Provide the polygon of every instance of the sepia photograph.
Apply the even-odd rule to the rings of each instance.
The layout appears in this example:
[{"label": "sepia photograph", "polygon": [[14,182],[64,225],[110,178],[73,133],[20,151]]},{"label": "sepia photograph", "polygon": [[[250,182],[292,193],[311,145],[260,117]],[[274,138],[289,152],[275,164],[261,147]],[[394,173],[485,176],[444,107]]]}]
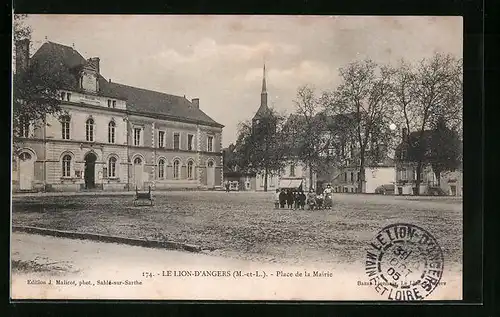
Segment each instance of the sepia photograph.
[{"label": "sepia photograph", "polygon": [[13,14],[12,68],[10,290],[11,300],[248,300],[271,301],[411,301],[463,300],[463,18],[455,16],[205,15],[105,15]]}]

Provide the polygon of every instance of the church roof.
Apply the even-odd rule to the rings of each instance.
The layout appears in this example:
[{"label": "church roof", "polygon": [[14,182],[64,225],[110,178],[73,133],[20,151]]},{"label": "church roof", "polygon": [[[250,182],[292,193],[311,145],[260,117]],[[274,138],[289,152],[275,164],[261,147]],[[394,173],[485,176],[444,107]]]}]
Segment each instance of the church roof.
[{"label": "church roof", "polygon": [[265,105],[263,105],[261,104],[259,108],[253,118],[254,120],[259,119],[265,118],[266,117],[272,113],[270,109]]},{"label": "church roof", "polygon": [[[127,110],[147,115],[164,115],[170,117],[211,126],[224,127],[218,123],[184,97],[164,93],[107,81],[103,76],[99,75],[99,95],[125,100],[127,103]],[[50,62],[55,67],[62,67],[64,71],[77,75],[74,71],[87,64],[87,60],[77,51],[69,46],[51,42],[45,42],[33,56],[31,60],[36,61],[44,60]],[[63,87],[65,88],[78,90],[74,87]]]}]

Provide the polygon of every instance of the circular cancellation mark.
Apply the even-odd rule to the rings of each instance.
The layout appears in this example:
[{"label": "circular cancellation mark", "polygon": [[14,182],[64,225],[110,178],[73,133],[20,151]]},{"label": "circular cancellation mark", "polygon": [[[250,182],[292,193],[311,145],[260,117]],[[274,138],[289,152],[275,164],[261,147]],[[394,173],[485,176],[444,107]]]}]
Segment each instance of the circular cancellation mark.
[{"label": "circular cancellation mark", "polygon": [[389,300],[408,301],[421,300],[427,297],[439,284],[443,271],[444,258],[442,250],[433,236],[422,228],[411,224],[399,223],[387,226],[380,230],[371,241],[367,250],[365,271],[369,278],[369,282],[381,296]]}]

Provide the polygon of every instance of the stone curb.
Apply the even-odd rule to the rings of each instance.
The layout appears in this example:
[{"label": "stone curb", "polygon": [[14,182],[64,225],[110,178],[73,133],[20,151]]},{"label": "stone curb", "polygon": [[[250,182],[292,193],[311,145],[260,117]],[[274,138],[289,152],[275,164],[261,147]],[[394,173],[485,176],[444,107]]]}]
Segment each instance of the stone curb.
[{"label": "stone curb", "polygon": [[201,252],[201,247],[194,245],[180,243],[168,241],[146,240],[126,238],[124,237],[114,236],[68,231],[57,230],[26,226],[12,226],[12,232],[19,232],[33,234],[45,235],[63,238],[78,239],[89,240],[108,243],[116,243],[151,248],[159,248],[171,250],[182,250],[192,252]]}]

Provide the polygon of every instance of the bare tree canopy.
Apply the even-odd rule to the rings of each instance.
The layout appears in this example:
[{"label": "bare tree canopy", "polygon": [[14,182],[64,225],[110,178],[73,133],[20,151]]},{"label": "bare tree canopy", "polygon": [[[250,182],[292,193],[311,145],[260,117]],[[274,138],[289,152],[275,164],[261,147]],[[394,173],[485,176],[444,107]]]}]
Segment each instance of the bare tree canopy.
[{"label": "bare tree canopy", "polygon": [[262,177],[264,177],[264,191],[267,191],[267,180],[269,175],[278,175],[282,169],[285,163],[285,157],[287,152],[287,143],[282,141],[283,137],[283,129],[284,117],[270,107],[267,115],[251,122],[241,122],[239,126],[239,134],[236,146],[238,166],[245,166],[248,170],[252,170],[262,172]]},{"label": "bare tree canopy", "polygon": [[290,153],[294,154],[296,159],[303,162],[307,166],[309,173],[309,183],[313,185],[313,173],[330,174],[332,166],[336,166],[338,161],[335,156],[337,152],[332,150],[335,148],[335,140],[329,126],[331,120],[325,113],[321,103],[321,98],[317,97],[314,87],[305,85],[298,88],[296,98],[293,102],[295,106],[295,113],[290,115],[286,125],[287,139],[291,149]]},{"label": "bare tree canopy", "polygon": [[390,101],[390,83],[392,72],[388,67],[381,66],[370,60],[364,60],[351,63],[340,69],[341,84],[333,91],[323,94],[322,99],[323,105],[327,114],[335,116],[344,115],[350,115],[351,120],[346,121],[343,133],[347,136],[343,139],[350,137],[357,150],[354,159],[359,169],[360,180],[358,184],[358,191],[363,192],[365,168],[367,163],[374,162],[381,159],[380,143],[390,138],[389,126],[392,115],[392,109]]},{"label": "bare tree canopy", "polygon": [[418,185],[424,163],[434,166],[437,179],[442,171],[455,168],[461,159],[462,109],[462,61],[450,55],[436,54],[415,64],[408,63],[403,60],[396,66],[380,65],[369,59],[352,62],[339,70],[341,82],[335,89],[318,94],[313,86],[305,85],[298,87],[296,98],[292,101],[296,110],[288,116],[280,115],[273,110],[268,118],[240,124],[240,134],[230,156],[232,165],[251,166],[260,171],[276,173],[290,160],[301,161],[309,169],[309,183],[313,185],[313,174],[334,178],[332,173],[349,166],[358,169],[358,192],[364,192],[366,167],[372,168],[392,162],[391,151],[395,151],[395,159],[402,163],[415,165]]},{"label": "bare tree canopy", "polygon": [[416,166],[417,182],[416,186],[418,195],[421,181],[421,172],[424,164],[428,163],[429,141],[429,131],[438,129],[438,124],[445,124],[457,133],[460,138],[462,131],[462,125],[463,117],[462,112],[463,104],[462,75],[462,61],[450,55],[436,53],[430,58],[421,60],[418,64],[412,65],[403,61],[391,71],[394,75],[391,85],[391,96],[394,106],[394,120],[403,132],[403,140],[407,155],[406,160],[411,160]]}]

